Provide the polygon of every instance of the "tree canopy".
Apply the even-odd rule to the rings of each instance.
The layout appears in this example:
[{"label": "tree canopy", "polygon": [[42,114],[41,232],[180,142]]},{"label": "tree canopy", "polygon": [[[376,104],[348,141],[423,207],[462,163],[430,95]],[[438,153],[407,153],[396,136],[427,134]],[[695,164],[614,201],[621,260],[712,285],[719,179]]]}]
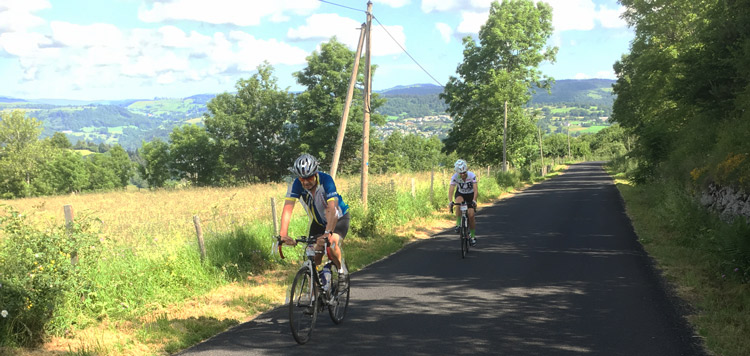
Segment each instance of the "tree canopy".
[{"label": "tree canopy", "polygon": [[481,164],[497,164],[502,162],[504,104],[508,103],[508,117],[507,150],[510,160],[522,165],[529,151],[528,146],[533,144],[536,130],[532,122],[525,117],[523,108],[529,100],[532,88],[549,88],[551,78],[542,74],[538,67],[544,61],[555,61],[557,48],[546,47],[547,40],[552,34],[552,11],[550,6],[542,2],[535,4],[530,0],[508,0],[501,3],[492,2],[488,21],[481,27],[478,37],[478,43],[470,36],[464,37],[464,59],[457,69],[458,77],[451,77],[441,97],[446,101],[450,115],[454,118],[454,126],[445,142],[446,152],[456,151],[460,156]]}]

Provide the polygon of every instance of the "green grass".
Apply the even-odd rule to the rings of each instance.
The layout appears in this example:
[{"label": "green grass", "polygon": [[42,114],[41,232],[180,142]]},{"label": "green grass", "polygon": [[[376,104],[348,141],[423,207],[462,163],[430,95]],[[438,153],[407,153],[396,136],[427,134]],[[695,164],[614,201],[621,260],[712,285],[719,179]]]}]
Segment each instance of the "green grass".
[{"label": "green grass", "polygon": [[698,205],[695,200],[674,184],[664,183],[645,185],[635,187],[621,181],[617,186],[626,202],[627,212],[638,236],[645,249],[656,261],[664,276],[675,286],[679,296],[693,307],[694,311],[688,319],[705,342],[705,346],[714,354],[728,356],[750,355],[750,266],[748,260],[747,247],[750,231],[747,223],[740,221],[730,224],[724,222]]}]

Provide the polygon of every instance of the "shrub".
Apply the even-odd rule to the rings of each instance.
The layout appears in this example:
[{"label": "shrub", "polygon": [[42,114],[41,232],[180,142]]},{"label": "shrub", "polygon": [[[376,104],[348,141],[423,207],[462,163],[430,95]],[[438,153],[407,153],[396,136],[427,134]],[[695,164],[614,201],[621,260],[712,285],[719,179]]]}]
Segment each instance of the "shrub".
[{"label": "shrub", "polygon": [[[77,298],[86,288],[86,271],[96,264],[101,250],[100,243],[96,235],[87,232],[91,220],[83,218],[69,229],[64,226],[56,226],[43,231],[35,228],[26,221],[26,217],[11,208],[7,208],[7,216],[0,217],[4,238],[0,243],[0,310],[5,311],[0,319],[0,346],[32,346],[40,342],[45,332],[60,333],[75,321],[61,316],[58,306],[67,298]],[[78,263],[74,265],[70,258],[76,254]]]},{"label": "shrub", "polygon": [[499,171],[496,176],[496,180],[498,184],[501,188],[507,189],[520,188],[522,185],[521,177],[519,173],[515,171],[509,171],[511,170],[505,172]]}]

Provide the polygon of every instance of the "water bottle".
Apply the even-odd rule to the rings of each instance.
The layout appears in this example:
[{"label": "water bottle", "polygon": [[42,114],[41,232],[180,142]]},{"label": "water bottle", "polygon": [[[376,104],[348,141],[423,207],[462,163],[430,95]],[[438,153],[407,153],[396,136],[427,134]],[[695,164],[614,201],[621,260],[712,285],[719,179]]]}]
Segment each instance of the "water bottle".
[{"label": "water bottle", "polygon": [[331,275],[331,270],[330,263],[326,263],[320,273],[321,284],[322,284],[324,290],[327,291],[330,289]]}]

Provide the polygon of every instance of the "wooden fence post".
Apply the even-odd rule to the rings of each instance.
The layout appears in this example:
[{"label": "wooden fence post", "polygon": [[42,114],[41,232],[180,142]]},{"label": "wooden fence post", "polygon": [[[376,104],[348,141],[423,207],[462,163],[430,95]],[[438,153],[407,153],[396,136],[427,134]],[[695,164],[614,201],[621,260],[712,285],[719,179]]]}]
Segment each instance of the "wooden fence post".
[{"label": "wooden fence post", "polygon": [[197,236],[200,253],[201,262],[203,263],[205,259],[206,255],[206,254],[203,235],[199,217],[197,216],[199,215],[194,215],[193,220]]},{"label": "wooden fence post", "polygon": [[272,211],[273,227],[273,234],[275,237],[278,233],[277,219],[276,210],[275,198],[271,196],[271,207]]},{"label": "wooden fence post", "polygon": [[434,202],[434,192],[433,188],[434,182],[434,167],[432,167],[431,170],[430,189],[430,203],[433,204]]},{"label": "wooden fence post", "polygon": [[[74,215],[72,205],[64,205],[64,213],[65,217],[66,225],[68,232],[71,236],[70,237],[72,240],[72,232],[74,221]],[[78,262],[78,258],[77,251],[73,250],[70,255],[71,257],[71,265],[75,266]]]}]

